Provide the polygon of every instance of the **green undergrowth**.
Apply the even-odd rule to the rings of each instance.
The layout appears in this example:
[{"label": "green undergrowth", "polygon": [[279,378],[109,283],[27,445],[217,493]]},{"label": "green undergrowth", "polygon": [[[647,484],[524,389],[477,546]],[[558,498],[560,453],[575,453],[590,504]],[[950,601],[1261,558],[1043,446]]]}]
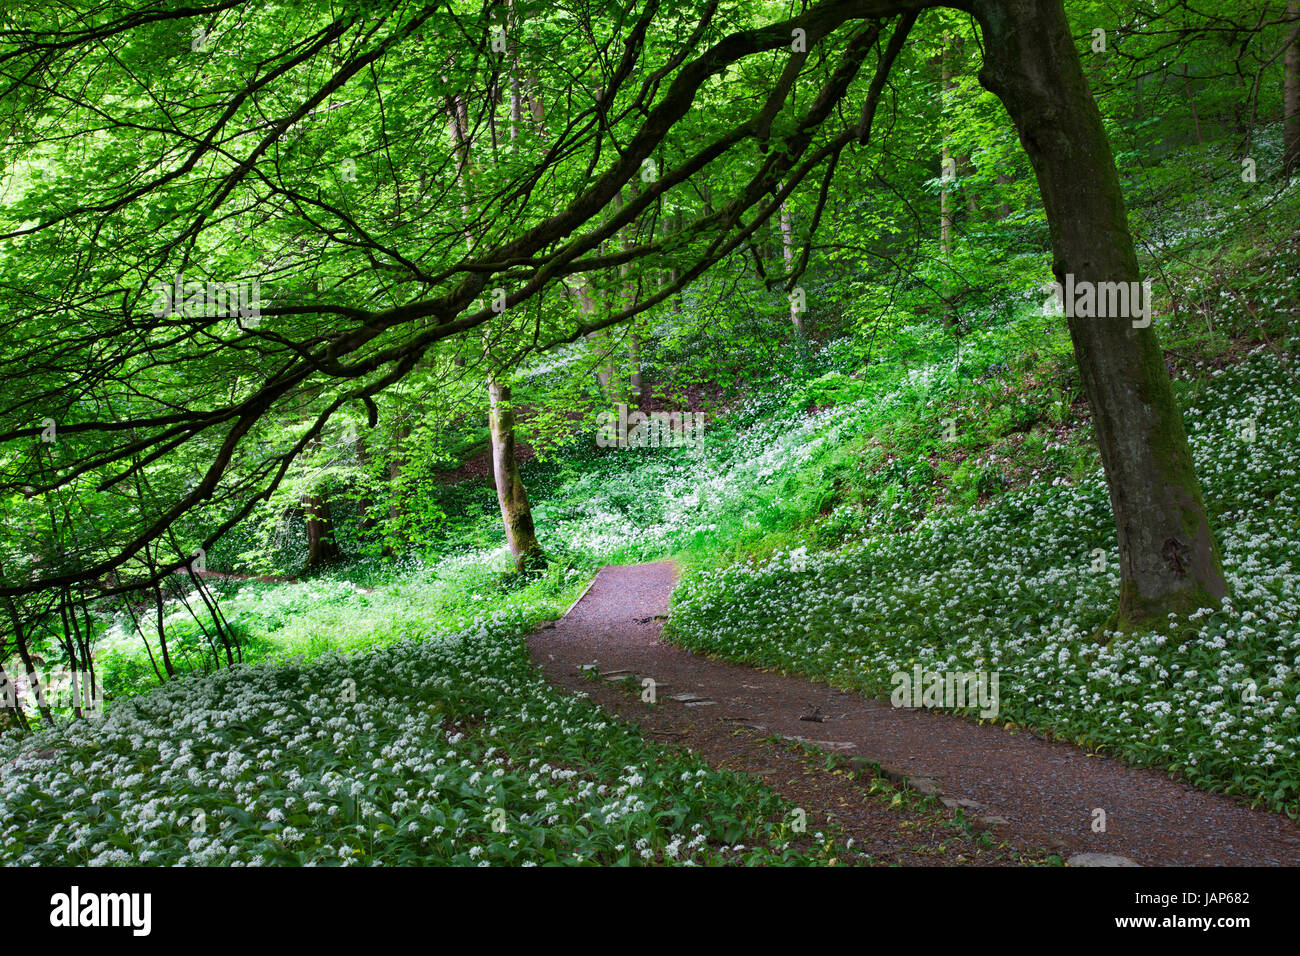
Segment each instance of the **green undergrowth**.
[{"label": "green undergrowth", "polygon": [[421,588],[394,585],[372,596],[345,589],[343,584],[247,586],[226,604],[234,622],[275,649],[265,660],[110,700],[106,715],[28,734],[0,734],[0,861],[21,864],[274,865],[471,864],[564,865],[742,865],[830,863],[857,859],[824,833],[791,836],[784,823],[791,808],[752,778],[712,769],[689,753],[652,744],[586,701],[557,692],[532,667],[521,637],[571,599],[586,581],[571,581],[544,597],[520,592],[501,598],[491,610],[463,608],[456,614],[424,605]]},{"label": "green undergrowth", "polygon": [[677,592],[669,629],[673,640],[689,649],[804,675],[870,694],[890,696],[897,673],[995,671],[1001,676],[998,721],[1032,725],[1087,746],[1180,774],[1198,785],[1240,795],[1277,811],[1300,812],[1300,571],[1293,559],[1300,546],[1300,487],[1296,480],[1300,390],[1295,387],[1300,348],[1292,341],[1282,354],[1260,347],[1239,362],[1207,372],[1196,403],[1185,410],[1194,456],[1224,557],[1232,598],[1219,610],[1131,634],[1115,635],[1105,647],[1090,639],[1115,602],[1120,577],[1108,496],[1100,470],[1077,481],[1063,477],[1002,494],[982,509],[937,509],[913,527],[890,535],[868,535],[830,551],[799,548],[754,555],[735,563],[691,566]]}]

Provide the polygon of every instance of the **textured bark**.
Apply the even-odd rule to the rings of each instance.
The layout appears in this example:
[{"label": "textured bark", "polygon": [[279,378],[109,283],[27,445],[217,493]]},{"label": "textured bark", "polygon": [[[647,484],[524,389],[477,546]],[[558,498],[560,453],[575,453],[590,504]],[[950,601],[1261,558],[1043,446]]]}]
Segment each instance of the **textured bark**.
[{"label": "textured bark", "polygon": [[11,600],[7,604],[16,649],[18,653],[28,680],[28,686],[36,700],[38,712],[46,726],[53,726],[53,715],[49,700],[45,697],[38,670],[38,660],[31,654],[27,641],[27,634],[19,612]]},{"label": "textured bark", "polygon": [[[949,132],[946,105],[941,107],[940,221],[939,225],[940,257],[946,270],[951,254],[953,233],[955,222],[955,200],[950,194],[950,175],[955,179],[956,163],[949,146]],[[945,104],[948,94],[955,86],[950,60],[954,40],[950,36],[945,38],[943,50],[940,56],[940,88],[941,104]],[[952,329],[954,322],[950,297],[945,292],[942,304],[941,318],[945,328]],[[949,274],[945,271],[942,287],[946,290],[949,283]]]},{"label": "textured bark", "polygon": [[[488,381],[490,446],[494,480],[508,546],[515,558],[516,570],[521,572],[545,564],[545,559],[536,536],[530,506],[515,454],[514,414],[510,402],[510,388],[492,376]],[[521,69],[517,45],[512,38],[518,24],[516,11],[512,0],[509,5],[510,34],[509,65],[511,94],[509,135],[512,145],[523,128],[523,100],[521,94]],[[534,105],[533,119],[536,126],[541,129],[540,99]],[[469,133],[467,122],[458,132],[461,139],[468,143]]]},{"label": "textured bark", "polygon": [[514,415],[509,387],[493,380],[489,385],[490,405],[490,422],[493,472],[499,505],[509,546],[519,572],[544,564],[545,559],[536,535],[527,494],[521,478],[515,452]]},{"label": "textured bark", "polygon": [[[780,208],[780,227],[782,242],[782,250],[786,276],[790,276],[794,270],[794,247],[793,226],[787,203],[782,202]],[[797,303],[791,298],[790,307],[790,317],[794,328],[797,334],[802,335],[804,330],[801,314],[797,307]]]},{"label": "textured bark", "polygon": [[334,539],[334,535],[329,505],[326,499],[317,493],[303,497],[303,501],[308,545],[308,554],[304,565],[305,569],[319,568],[336,560],[341,556]]},{"label": "textured bark", "polygon": [[[20,704],[17,698],[17,686],[4,668],[0,659],[0,732],[16,727],[25,730],[29,728]],[[12,705],[9,699],[12,694]]]},{"label": "textured bark", "polygon": [[[1123,629],[1168,614],[1217,605],[1227,590],[1180,414],[1173,397],[1163,355],[1153,327],[1134,328],[1132,318],[1071,318],[1067,322],[1094,420],[1117,529],[1122,580],[1115,625]],[[980,81],[1001,99],[1015,123],[1035,171],[1048,217],[1057,280],[1134,282],[1140,278],[1115,165],[1098,110],[1087,85],[1061,3],[1032,0],[977,0],[973,7],[983,27],[986,51]]]}]

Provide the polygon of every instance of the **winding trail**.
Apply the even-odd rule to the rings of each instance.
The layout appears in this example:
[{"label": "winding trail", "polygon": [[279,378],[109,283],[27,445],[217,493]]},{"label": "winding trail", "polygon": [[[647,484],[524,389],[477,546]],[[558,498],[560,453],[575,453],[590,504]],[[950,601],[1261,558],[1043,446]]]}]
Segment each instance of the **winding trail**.
[{"label": "winding trail", "polygon": [[[1250,808],[1224,796],[1204,792],[1155,771],[1134,768],[1070,745],[934,711],[895,709],[890,703],[843,692],[811,681],[710,659],[659,640],[678,572],[670,562],[603,568],[590,588],[562,620],[533,634],[528,643],[534,659],[553,682],[572,692],[581,692],[661,740],[677,740],[716,765],[763,776],[775,789],[828,813],[854,836],[858,846],[888,862],[932,864],[940,860],[914,851],[915,830],[899,833],[900,813],[882,817],[874,801],[846,796],[843,777],[823,771],[821,784],[784,763],[791,748],[774,739],[777,734],[882,765],[886,776],[923,793],[937,793],[951,813],[958,810],[1025,855],[1112,854],[1145,865],[1300,865],[1300,827],[1284,816]],[[966,847],[952,862],[1009,862],[981,858],[979,847]],[[643,679],[654,680],[655,705],[641,700]],[[1093,832],[1095,809],[1105,810],[1105,832]],[[800,782],[779,780],[793,772]]]}]

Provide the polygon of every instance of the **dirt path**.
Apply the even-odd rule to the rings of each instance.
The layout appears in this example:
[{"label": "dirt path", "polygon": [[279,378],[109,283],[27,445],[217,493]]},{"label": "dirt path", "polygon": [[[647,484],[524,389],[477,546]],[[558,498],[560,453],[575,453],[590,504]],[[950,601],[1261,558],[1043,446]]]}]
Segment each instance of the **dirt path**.
[{"label": "dirt path", "polygon": [[[834,690],[825,685],[703,657],[659,641],[677,571],[670,563],[603,568],[593,585],[565,618],[529,639],[532,655],[553,682],[572,692],[581,692],[662,741],[679,741],[715,765],[756,774],[821,820],[829,813],[869,852],[887,862],[920,863],[955,862],[1013,862],[998,841],[1026,855],[1113,854],[1143,865],[1300,865],[1300,827],[1282,816],[1248,808],[1222,796],[1206,793],[1153,771],[1132,768],[1071,746],[932,711],[895,709],[888,703]],[[791,744],[771,738],[779,736],[817,743],[841,756],[880,763],[889,779],[940,797],[949,816],[958,810],[997,838],[952,843],[919,840],[917,822],[875,800],[863,799],[861,786],[844,775],[794,766]],[[655,705],[641,701],[643,679],[655,681]],[[1093,832],[1094,810],[1105,809],[1105,832]],[[820,713],[824,721],[801,720]]]}]

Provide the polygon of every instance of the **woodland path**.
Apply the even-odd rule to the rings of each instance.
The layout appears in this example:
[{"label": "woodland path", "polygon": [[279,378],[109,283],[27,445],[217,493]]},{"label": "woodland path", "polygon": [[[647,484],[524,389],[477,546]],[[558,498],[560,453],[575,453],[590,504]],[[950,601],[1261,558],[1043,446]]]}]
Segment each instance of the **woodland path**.
[{"label": "woodland path", "polygon": [[[855,840],[854,848],[891,863],[1012,863],[1049,855],[1110,854],[1144,865],[1300,865],[1300,827],[1282,815],[1249,808],[1227,797],[1201,791],[1156,771],[1135,768],[1064,743],[931,710],[906,710],[807,680],[704,657],[663,642],[660,635],[678,573],[672,563],[660,563],[603,568],[590,588],[563,619],[536,632],[528,642],[534,659],[552,682],[571,692],[580,692],[658,740],[683,744],[715,766],[755,774],[807,812],[810,833],[830,816]],[[873,776],[877,762],[888,780],[911,791],[901,810],[867,794],[862,775]],[[797,742],[819,745],[858,766],[864,774],[828,772],[825,759],[810,760]],[[654,705],[642,701],[642,680],[655,680]],[[1106,832],[1093,832],[1095,808],[1106,810]],[[959,812],[973,827],[946,825]],[[943,802],[910,800],[917,794],[937,797]],[[994,840],[974,838],[987,829]]]}]

